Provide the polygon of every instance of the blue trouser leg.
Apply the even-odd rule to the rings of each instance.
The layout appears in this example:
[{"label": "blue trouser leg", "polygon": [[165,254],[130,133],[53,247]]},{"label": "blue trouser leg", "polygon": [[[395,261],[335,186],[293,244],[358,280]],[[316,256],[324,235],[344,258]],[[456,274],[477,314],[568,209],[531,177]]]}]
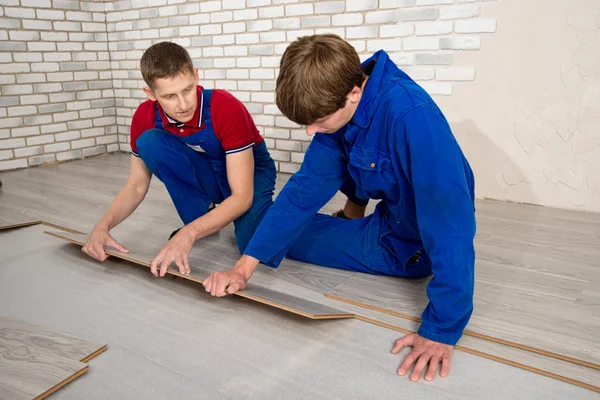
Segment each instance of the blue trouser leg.
[{"label": "blue trouser leg", "polygon": [[328,267],[380,275],[397,276],[416,278],[429,275],[431,271],[429,260],[425,255],[419,263],[411,265],[403,265],[418,248],[414,243],[405,243],[400,239],[396,237],[390,242],[388,230],[378,207],[374,213],[364,218],[346,220],[323,214],[316,214],[307,227],[292,245],[287,254],[288,258]]},{"label": "blue trouser leg", "polygon": [[340,191],[347,196],[349,200],[356,204],[360,206],[367,206],[370,199],[362,199],[357,197],[356,192],[356,184],[354,180],[350,175],[341,186]]},{"label": "blue trouser leg", "polygon": [[254,178],[254,190],[253,203],[250,209],[244,214],[234,221],[236,237],[239,251],[243,253],[251,239],[259,224],[270,207],[273,203],[273,197],[275,186],[276,174],[276,170],[274,162],[270,156],[264,141],[253,149],[255,165]]},{"label": "blue trouser leg", "polygon": [[176,137],[160,129],[151,129],[143,133],[136,142],[138,153],[149,170],[160,180],[164,183],[180,217],[186,225],[206,213],[211,202],[218,203],[223,202],[223,196],[218,186],[215,174],[209,160],[203,157],[183,143]]}]

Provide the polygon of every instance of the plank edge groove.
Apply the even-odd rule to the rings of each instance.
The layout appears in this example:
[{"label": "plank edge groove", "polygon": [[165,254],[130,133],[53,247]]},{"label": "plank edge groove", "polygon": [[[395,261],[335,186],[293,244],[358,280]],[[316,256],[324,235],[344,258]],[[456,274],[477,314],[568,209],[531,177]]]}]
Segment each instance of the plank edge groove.
[{"label": "plank edge groove", "polygon": [[60,389],[66,385],[79,377],[88,371],[89,368],[86,364],[82,369],[78,371],[66,379],[60,382],[49,389],[45,392],[38,396],[33,399],[38,400],[44,399],[53,393]]},{"label": "plank edge groove", "polygon": [[[280,303],[276,303],[255,294],[250,293],[246,290],[235,293],[236,296],[244,298],[273,307],[298,315],[314,320],[339,319],[349,319],[355,316],[350,313],[346,313],[318,303],[313,304],[333,311],[329,313],[317,314],[306,312],[298,308],[293,308]],[[150,263],[138,260],[125,254],[109,249],[105,249],[106,254],[146,267],[150,267]],[[57,232],[44,231],[44,234],[81,246],[85,245],[83,241],[78,240],[61,235]],[[185,275],[173,270],[167,269],[167,274],[186,279],[201,284],[203,280],[190,275]],[[70,231],[75,234],[86,235],[83,233]],[[54,227],[62,229],[59,225]],[[267,287],[262,289],[270,290]],[[313,302],[306,300],[310,303],[314,303]]]},{"label": "plank edge groove", "polygon": [[[462,332],[466,335],[505,345],[549,357],[595,369],[600,370],[600,365],[586,361],[529,346],[514,342],[475,332],[469,330],[465,330]],[[422,321],[420,318],[371,305],[343,298],[332,294],[326,293],[324,296],[329,299],[375,311],[418,322]]]},{"label": "plank edge groove", "polygon": [[[571,384],[600,393],[600,387],[560,375],[544,370],[510,360],[487,353],[477,350],[458,345],[456,345],[454,349],[461,351],[494,361],[518,368],[541,375],[565,382]],[[370,318],[359,315],[355,315],[356,319],[369,323],[406,334],[412,334],[416,332]]]}]

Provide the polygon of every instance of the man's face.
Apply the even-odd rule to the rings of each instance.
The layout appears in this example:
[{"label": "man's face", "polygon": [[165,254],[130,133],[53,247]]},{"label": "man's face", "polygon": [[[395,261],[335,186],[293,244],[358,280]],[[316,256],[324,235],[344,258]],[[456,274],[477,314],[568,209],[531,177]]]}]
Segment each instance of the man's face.
[{"label": "man's face", "polygon": [[158,101],[165,113],[176,120],[184,123],[191,120],[198,106],[197,96],[198,70],[194,68],[194,73],[182,73],[172,78],[160,78],[155,81],[152,89],[144,86],[144,90],[150,99]]},{"label": "man's face", "polygon": [[329,115],[319,119],[313,123],[305,127],[307,135],[311,136],[318,132],[321,133],[331,134],[339,130],[351,120],[358,106],[362,93],[362,89],[355,86],[348,96],[344,107]]}]

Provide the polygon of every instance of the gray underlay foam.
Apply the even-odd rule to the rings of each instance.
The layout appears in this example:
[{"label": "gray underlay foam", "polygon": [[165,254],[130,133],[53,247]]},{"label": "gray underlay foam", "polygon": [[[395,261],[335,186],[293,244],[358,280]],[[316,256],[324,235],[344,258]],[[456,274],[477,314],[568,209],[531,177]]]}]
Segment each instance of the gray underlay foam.
[{"label": "gray underlay foam", "polygon": [[450,377],[429,382],[413,383],[395,373],[402,359],[388,352],[399,333],[356,320],[313,321],[239,298],[213,298],[205,294],[201,285],[169,278],[154,278],[147,269],[124,261],[110,259],[102,264],[91,260],[80,251],[80,247],[62,242],[43,234],[44,225],[0,232],[0,315],[22,320],[108,344],[108,350],[89,362],[90,371],[51,396],[57,399],[165,399],[410,399],[599,399],[596,393],[545,377],[461,352],[455,352]]}]

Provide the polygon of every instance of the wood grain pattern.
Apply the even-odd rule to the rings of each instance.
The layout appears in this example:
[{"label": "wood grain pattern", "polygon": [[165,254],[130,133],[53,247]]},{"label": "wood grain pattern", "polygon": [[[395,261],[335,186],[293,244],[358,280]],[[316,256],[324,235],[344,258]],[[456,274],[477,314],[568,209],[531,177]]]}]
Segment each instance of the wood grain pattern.
[{"label": "wood grain pattern", "polygon": [[[237,296],[242,297],[313,319],[330,319],[353,318],[352,314],[344,313],[339,310],[280,292],[251,284],[249,284],[246,290],[236,293]],[[211,271],[195,266],[190,258],[190,268],[192,271],[190,275],[182,274],[172,268],[168,269],[167,273],[179,277],[199,283],[203,283],[203,277],[207,277]],[[107,248],[106,252],[112,256],[136,263],[150,268],[149,257],[139,253],[132,252],[125,254]],[[87,235],[64,232],[43,232],[49,235],[82,246],[86,242]],[[223,267],[215,268],[221,270]]]},{"label": "wood grain pattern", "polygon": [[[600,369],[598,365],[596,364],[581,360],[544,350],[499,338],[475,332],[465,329],[463,333],[464,335],[478,338],[505,345],[517,348],[542,355],[595,369]],[[338,301],[379,312],[410,320],[421,323],[421,318],[397,312],[383,308],[340,297],[329,293],[326,293],[325,297],[333,300]]]},{"label": "wood grain pattern", "polygon": [[[586,268],[578,267],[586,272],[576,273],[572,267],[569,276],[561,276],[556,261],[545,263],[542,271],[535,271],[535,264],[530,261],[520,262],[514,252],[499,249],[494,252],[478,251],[474,299],[475,309],[467,330],[467,334],[482,337],[534,351],[600,369],[600,343],[596,338],[600,328],[600,315],[594,311],[599,301],[587,289],[589,281],[600,274],[600,270],[590,263]],[[397,315],[414,318],[422,312],[428,302],[425,290],[428,279],[410,280],[357,274],[332,290],[328,294]],[[544,256],[536,253],[533,260],[537,260]],[[580,263],[587,262],[581,257]]]},{"label": "wood grain pattern", "polygon": [[[0,248],[5,249],[0,282],[0,315],[11,317],[17,316],[55,327],[69,326],[69,332],[82,337],[93,335],[110,341],[111,351],[94,361],[93,373],[60,390],[55,399],[77,399],[96,400],[130,398],[157,400],[166,398],[255,399],[283,398],[291,400],[314,399],[421,398],[431,400],[562,400],[566,399],[597,400],[598,393],[460,351],[454,352],[450,377],[429,382],[412,383],[407,377],[398,377],[396,371],[408,350],[399,355],[390,354],[393,341],[400,336],[399,332],[357,320],[314,321],[233,297],[218,299],[201,295],[196,283],[179,279],[156,280],[145,268],[127,268],[127,262],[112,257],[102,264],[81,255],[80,249],[43,234],[43,225],[0,233]],[[293,295],[333,303],[320,294],[296,285]],[[415,322],[383,314],[391,324],[394,318],[417,326]],[[279,291],[284,285],[270,287]]]},{"label": "wood grain pattern", "polygon": [[64,341],[65,336],[54,337],[46,331],[41,334],[30,332],[20,323],[14,323],[4,318],[0,323],[0,398],[17,400],[22,399],[43,398],[87,371],[88,365],[64,355],[74,355],[67,351]]},{"label": "wood grain pattern", "polygon": [[[529,337],[536,338],[533,344],[539,345],[538,339],[550,345],[548,350],[553,351],[552,344],[562,339],[573,355],[581,354],[581,348],[594,349],[598,340],[587,343],[585,338],[594,332],[585,326],[589,318],[596,319],[599,301],[597,288],[600,281],[597,268],[600,214],[584,213],[484,200],[476,200],[478,231],[476,240],[477,258],[476,308],[497,308],[500,314],[480,319],[486,333],[497,332],[499,337],[517,341]],[[130,155],[113,154],[102,158],[81,160],[49,167],[3,173],[5,185],[0,193],[0,223],[6,214],[17,222],[41,220],[82,232],[90,231],[127,179]],[[181,223],[162,183],[153,178],[148,196],[133,216],[110,232],[127,246],[153,257],[166,242],[171,231],[180,227]],[[261,284],[278,291],[290,289],[278,277],[309,290],[294,293],[313,293],[305,298],[318,303],[318,297],[359,274],[285,261],[277,270],[265,269],[265,273],[254,277]],[[234,243],[232,229],[229,225],[219,233],[198,242],[193,251],[199,260],[208,255],[229,269],[238,256]],[[572,303],[586,306],[586,312],[575,309],[571,321],[551,317],[554,302],[567,306]],[[544,369],[544,363],[562,362],[517,349],[509,348],[495,353],[501,356],[511,351],[518,351],[528,355],[513,360],[527,364],[531,357],[540,357],[538,368],[553,371],[550,367]],[[511,318],[523,318],[538,308],[547,317],[535,318],[520,332],[514,328]],[[393,311],[407,312],[417,303],[408,290],[404,303]],[[331,212],[343,206],[344,198],[339,195],[321,210]],[[529,383],[516,394],[502,396],[533,398],[541,391],[528,392]],[[550,325],[556,325],[547,331],[548,338],[536,336],[536,324],[544,330]],[[574,341],[564,340],[564,333],[554,329],[569,331],[575,335]],[[287,182],[285,176],[278,176],[277,191]],[[575,399],[550,391],[545,396]],[[565,369],[565,374],[577,378],[577,372]],[[336,308],[352,313],[352,309],[332,304]],[[413,315],[420,315],[422,310],[417,305]],[[502,349],[502,344],[487,343]],[[394,287],[395,293],[406,288]],[[368,209],[372,209],[376,202],[372,201]],[[479,339],[465,336],[463,340]],[[385,318],[397,318],[382,313]]]},{"label": "wood grain pattern", "polygon": [[[468,345],[456,346],[457,350],[472,354],[556,379],[595,391],[600,391],[593,383],[600,378],[600,374],[593,370],[575,365],[562,361],[557,362],[533,355],[521,350],[516,351],[505,346],[490,346],[482,340],[469,338]],[[338,307],[345,311],[345,315],[351,315],[360,320],[408,334],[414,332],[416,328],[410,330],[399,326],[398,319],[394,319],[393,323],[385,322],[385,314],[381,314],[381,310],[372,309],[380,312],[368,314],[366,310],[359,306],[352,308]],[[85,242],[85,236],[77,235],[73,236],[62,233],[50,232],[44,232],[49,235],[67,240],[78,245]],[[115,251],[110,251],[120,258],[135,262],[141,265],[148,266],[146,262],[140,260],[148,258],[137,253],[131,253],[125,256]],[[285,285],[286,293],[295,294],[296,302],[303,298],[299,296],[307,297],[311,294],[289,285]],[[256,301],[263,302],[258,296],[265,289],[254,285],[251,299]],[[281,293],[274,290],[266,289],[267,293],[262,296],[263,299],[271,299]],[[176,271],[172,271],[174,276],[180,276],[198,282],[202,281],[192,276],[183,276]],[[293,310],[288,310],[280,304],[272,304],[268,301],[264,303],[293,312]],[[326,295],[327,298],[352,304],[343,299],[339,299],[334,296]],[[315,303],[309,300],[305,307],[310,310]],[[416,322],[420,319],[401,315],[403,317]],[[398,316],[394,313],[388,314]],[[239,292],[243,296],[244,292]],[[215,269],[219,269],[218,265]]]},{"label": "wood grain pattern", "polygon": [[36,325],[31,324],[18,320],[0,317],[0,335],[7,340],[19,341],[41,347],[59,356],[70,359],[82,362],[86,362],[92,359],[106,350],[107,346],[105,344],[79,338],[67,334],[55,332]]},{"label": "wood grain pattern", "polygon": [[[498,356],[460,345],[456,345],[453,349],[461,351],[498,362],[542,375],[565,382],[600,393],[600,387],[583,381],[567,377],[563,375],[551,372],[544,369],[537,368],[530,365],[517,362],[510,359]],[[409,330],[374,319],[357,315],[356,318],[360,320],[401,332],[405,334],[411,334],[416,332],[418,330]],[[596,376],[592,382],[597,382],[597,376]]]},{"label": "wood grain pattern", "polygon": [[[513,346],[502,341],[491,341],[483,337],[465,335],[460,340],[455,349],[536,373],[576,385],[593,391],[600,392],[600,373],[597,369],[570,362],[570,361],[558,358],[552,358],[541,352],[533,352],[528,349]],[[371,307],[332,296],[326,295],[330,299],[341,302],[338,307],[355,314],[355,318],[406,334],[414,333],[418,330],[420,319],[408,316],[394,314]]]}]

